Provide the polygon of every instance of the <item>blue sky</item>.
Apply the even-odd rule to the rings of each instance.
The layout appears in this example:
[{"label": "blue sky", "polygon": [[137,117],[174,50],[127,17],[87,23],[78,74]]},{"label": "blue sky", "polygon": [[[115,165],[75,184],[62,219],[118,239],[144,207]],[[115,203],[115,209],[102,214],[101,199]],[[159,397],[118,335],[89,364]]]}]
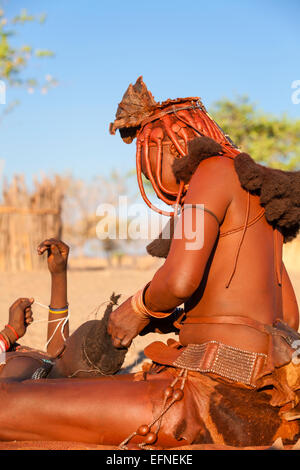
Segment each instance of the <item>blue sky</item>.
[{"label": "blue sky", "polygon": [[5,173],[9,178],[14,173],[25,173],[29,180],[33,174],[72,171],[75,176],[91,179],[95,175],[108,175],[114,167],[126,172],[135,166],[135,145],[125,145],[118,136],[110,136],[108,126],[128,85],[141,75],[157,101],[184,96],[200,96],[208,108],[214,101],[226,96],[232,98],[237,94],[246,94],[264,110],[279,115],[285,112],[294,117],[300,117],[300,105],[291,104],[291,85],[294,80],[300,80],[300,30],[299,26],[300,4],[299,0],[214,0],[210,2],[199,0],[154,0],[150,1],[118,0],[111,2],[100,0],[5,0],[1,2],[9,16],[13,16],[25,7],[31,14],[45,12],[48,16],[45,25],[30,24],[19,29],[20,34],[14,41],[56,51],[55,58],[33,62],[26,75],[42,77],[49,73],[59,79],[60,85],[45,95],[38,93],[30,95],[23,90],[8,89],[6,101],[21,100],[20,105],[4,119],[0,126],[0,159],[5,159]]}]

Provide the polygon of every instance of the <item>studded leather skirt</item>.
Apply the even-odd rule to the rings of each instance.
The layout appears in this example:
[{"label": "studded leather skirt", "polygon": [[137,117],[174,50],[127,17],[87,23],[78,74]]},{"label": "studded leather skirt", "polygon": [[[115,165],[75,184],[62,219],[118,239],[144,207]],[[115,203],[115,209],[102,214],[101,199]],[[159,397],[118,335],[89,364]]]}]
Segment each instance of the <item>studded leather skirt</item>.
[{"label": "studded leather skirt", "polygon": [[[170,434],[179,441],[183,439],[190,444],[211,443],[239,446],[271,445],[278,436],[293,441],[300,429],[300,424],[297,420],[288,424],[280,412],[280,408],[271,405],[271,396],[264,390],[256,387],[256,377],[260,376],[267,359],[265,354],[250,352],[214,341],[209,341],[202,344],[192,344],[184,347],[170,339],[168,344],[157,342],[150,344],[144,351],[146,356],[153,361],[136,374],[136,380],[149,381],[150,398],[153,404],[153,421],[142,426],[121,444],[121,448],[125,448],[137,434],[146,437],[141,447],[151,444],[155,449],[155,442],[161,431]],[[163,389],[157,380],[152,381],[150,375],[160,375],[165,379],[169,377],[169,385]]]}]

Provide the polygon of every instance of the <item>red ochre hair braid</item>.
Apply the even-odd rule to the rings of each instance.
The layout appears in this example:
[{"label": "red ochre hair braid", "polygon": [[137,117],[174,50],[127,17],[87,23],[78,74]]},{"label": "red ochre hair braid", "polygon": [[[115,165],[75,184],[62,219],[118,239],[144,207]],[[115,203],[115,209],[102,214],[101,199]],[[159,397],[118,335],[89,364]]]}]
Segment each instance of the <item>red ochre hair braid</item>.
[{"label": "red ochre hair braid", "polygon": [[[173,216],[178,213],[178,205],[182,205],[188,186],[181,182],[180,183],[178,192],[174,192],[167,189],[163,184],[161,178],[161,173],[163,153],[163,147],[166,137],[176,158],[183,158],[187,153],[188,141],[196,137],[203,136],[209,137],[213,139],[221,145],[223,150],[222,155],[234,158],[239,152],[228,139],[220,128],[209,115],[201,102],[199,98],[184,98],[186,99],[169,100],[157,106],[153,115],[143,121],[140,128],[137,132],[137,141],[136,164],[138,185],[142,196],[147,205],[152,209],[160,214],[168,216]],[[147,173],[147,175],[158,198],[168,205],[175,205],[174,211],[170,212],[160,209],[153,205],[147,197],[143,183],[142,172],[142,157],[144,157]],[[156,172],[154,177],[150,163],[149,152],[149,147],[156,147]]]}]

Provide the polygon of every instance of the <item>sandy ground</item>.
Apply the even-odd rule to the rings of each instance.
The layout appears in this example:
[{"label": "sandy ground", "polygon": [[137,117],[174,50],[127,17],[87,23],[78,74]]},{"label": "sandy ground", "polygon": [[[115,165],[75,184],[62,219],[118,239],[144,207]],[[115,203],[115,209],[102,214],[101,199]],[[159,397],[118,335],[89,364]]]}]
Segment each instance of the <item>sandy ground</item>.
[{"label": "sandy ground", "polygon": [[[131,260],[124,260],[124,267],[107,268],[104,260],[70,260],[69,281],[69,299],[71,316],[70,321],[70,328],[71,332],[85,321],[96,318],[101,318],[105,309],[105,303],[113,292],[122,294],[123,301],[151,279],[161,262],[150,257],[138,259],[134,264]],[[4,327],[8,317],[8,308],[17,297],[33,297],[38,301],[46,305],[49,305],[50,277],[47,271],[40,272],[20,273],[0,273],[1,292],[0,301],[1,323]],[[47,323],[39,321],[47,318],[47,311],[34,304],[33,310],[36,322],[31,325],[26,335],[20,342],[29,346],[44,349],[46,338]],[[155,339],[166,340],[166,336],[151,334],[144,337],[136,337],[127,355],[124,367],[126,371],[133,371],[138,369],[144,357],[142,353],[144,347]],[[300,267],[299,263],[300,255],[299,243],[288,246],[285,250],[284,259],[289,273],[300,305]]]}]

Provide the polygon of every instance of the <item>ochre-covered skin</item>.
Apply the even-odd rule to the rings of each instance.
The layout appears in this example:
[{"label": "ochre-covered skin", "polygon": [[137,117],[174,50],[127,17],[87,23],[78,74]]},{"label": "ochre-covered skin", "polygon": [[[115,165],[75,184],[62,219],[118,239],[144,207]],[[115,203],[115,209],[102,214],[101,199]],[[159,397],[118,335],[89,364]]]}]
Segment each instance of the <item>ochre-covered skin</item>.
[{"label": "ochre-covered skin", "polygon": [[[287,273],[282,263],[282,285],[279,285],[276,275],[276,260],[274,254],[274,230],[264,217],[247,229],[239,255],[236,271],[229,287],[226,287],[231,275],[238,245],[241,235],[241,231],[219,237],[217,223],[210,214],[204,213],[204,247],[198,251],[185,251],[186,240],[173,240],[169,254],[165,263],[155,276],[146,294],[146,301],[151,308],[167,309],[175,306],[176,298],[172,293],[172,282],[180,285],[182,293],[178,292],[178,298],[186,301],[186,311],[188,316],[235,315],[243,315],[270,324],[277,318],[282,318],[295,328],[298,329],[298,309],[294,293]],[[214,157],[202,162],[191,181],[185,200],[186,204],[203,204],[217,215],[218,219],[222,222],[221,232],[225,233],[244,225],[248,193],[241,188],[232,160],[222,157]],[[252,351],[266,353],[267,337],[261,333],[243,326],[207,325],[185,325],[180,332],[180,339],[183,344],[202,342],[213,339]],[[249,221],[253,219],[261,210],[258,196],[250,195]],[[281,259],[282,240],[277,250]],[[167,285],[171,285],[171,289],[166,289]]]},{"label": "ochre-covered skin", "polygon": [[[44,380],[14,384],[1,384],[1,419],[0,440],[5,441],[27,441],[31,440],[44,441],[73,441],[97,444],[117,445],[143,424],[149,423],[161,406],[161,398],[170,381],[170,376],[152,376],[146,381],[133,381],[133,376],[117,376],[112,378],[81,380],[74,379]],[[192,393],[195,385],[199,391],[190,401],[179,402],[166,415],[159,433],[156,445],[166,448],[189,444],[223,444],[241,447],[270,445],[280,436],[286,444],[294,442],[299,434],[299,425],[297,421],[287,422],[280,418],[275,408],[268,405],[267,396],[258,396],[256,391],[243,390],[229,385],[221,384],[210,378],[203,375],[198,379],[188,381],[187,393]],[[135,437],[131,444],[142,442],[143,437]],[[191,440],[181,439],[187,431]],[[201,397],[201,404],[196,402]],[[194,426],[189,425],[190,420]]]},{"label": "ochre-covered skin", "polygon": [[[298,329],[299,314],[294,292],[287,273],[282,262],[282,238],[262,216],[255,223],[249,224],[261,210],[259,197],[249,193],[242,188],[235,170],[233,158],[238,153],[229,145],[228,152],[202,161],[181,196],[178,191],[182,184],[177,182],[172,170],[172,162],[179,152],[170,133],[165,137],[167,115],[150,125],[147,121],[147,111],[153,118],[155,105],[152,96],[146,101],[147,109],[140,121],[136,115],[126,127],[126,113],[118,112],[118,123],[111,127],[112,133],[118,128],[129,131],[134,127],[133,137],[138,137],[137,160],[145,176],[151,179],[169,200],[187,204],[202,204],[215,215],[204,211],[204,243],[201,249],[189,250],[186,245],[191,240],[174,238],[166,261],[154,276],[145,293],[145,306],[154,312],[168,312],[185,302],[187,317],[243,316],[270,325],[277,319],[284,319],[292,328]],[[165,392],[177,373],[175,368],[162,368],[147,374],[118,376],[86,380],[68,379],[31,381],[15,384],[1,384],[0,440],[60,440],[117,445],[142,425],[150,423],[161,411]],[[155,446],[172,447],[196,443],[216,443],[243,447],[271,445],[278,436],[288,443],[296,441],[299,434],[299,421],[286,422],[279,414],[279,408],[269,405],[270,395],[221,382],[204,374],[190,372],[187,376],[184,391],[184,399],[177,402],[164,414]],[[240,349],[268,354],[268,335],[244,325],[208,324],[186,324],[181,328],[179,338],[182,345],[215,340]],[[129,299],[111,314],[108,330],[116,347],[126,346],[146,327],[151,329],[151,320],[143,320],[133,312]],[[157,159],[159,145],[146,141],[153,136],[163,140],[161,161]],[[196,134],[189,131],[180,132],[184,145]],[[192,218],[197,208],[183,211],[182,219]],[[207,126],[206,135],[218,139],[216,132]],[[176,114],[172,114],[171,130],[176,131]],[[141,442],[144,438],[135,436],[132,442]],[[162,173],[156,170],[161,163]]]}]

